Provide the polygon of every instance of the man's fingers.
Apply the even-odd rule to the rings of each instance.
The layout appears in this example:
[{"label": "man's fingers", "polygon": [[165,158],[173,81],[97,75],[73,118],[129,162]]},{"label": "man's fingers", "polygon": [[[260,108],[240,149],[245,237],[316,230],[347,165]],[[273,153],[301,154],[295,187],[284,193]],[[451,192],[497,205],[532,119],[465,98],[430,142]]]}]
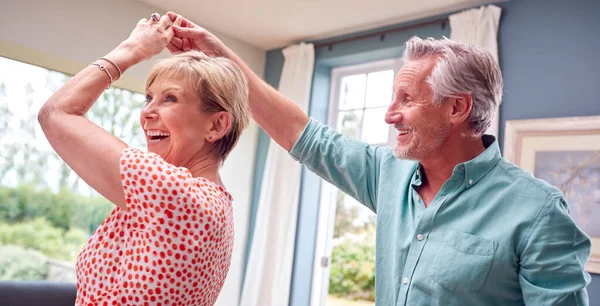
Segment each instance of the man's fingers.
[{"label": "man's fingers", "polygon": [[184,38],[182,39],[183,43],[183,48],[181,48],[185,51],[188,51],[192,49],[192,46],[191,39],[187,38]]},{"label": "man's fingers", "polygon": [[172,41],[166,46],[169,51],[173,54],[175,54],[183,52],[183,50],[173,44],[173,41]]},{"label": "man's fingers", "polygon": [[192,30],[191,28],[187,28],[179,25],[173,25],[173,29],[178,35],[183,36],[187,36],[191,35]]},{"label": "man's fingers", "polygon": [[192,28],[174,25],[173,24],[173,29],[177,37],[183,38],[198,39],[202,38],[205,34],[205,30],[199,27]]},{"label": "man's fingers", "polygon": [[173,12],[168,12],[167,15],[174,23],[176,21],[174,20],[180,19],[180,21],[178,25],[182,27],[195,27],[196,25],[184,17],[180,15]]},{"label": "man's fingers", "polygon": [[182,39],[177,37],[173,37],[170,42],[174,47],[180,50],[183,50],[183,43]]},{"label": "man's fingers", "polygon": [[171,21],[173,21],[178,17],[181,15],[175,13],[171,11],[170,11],[166,13],[166,17],[167,16],[169,17]]},{"label": "man's fingers", "polygon": [[183,17],[179,16],[178,15],[174,21],[173,19],[173,24],[178,26],[182,26],[181,25],[183,21]]}]

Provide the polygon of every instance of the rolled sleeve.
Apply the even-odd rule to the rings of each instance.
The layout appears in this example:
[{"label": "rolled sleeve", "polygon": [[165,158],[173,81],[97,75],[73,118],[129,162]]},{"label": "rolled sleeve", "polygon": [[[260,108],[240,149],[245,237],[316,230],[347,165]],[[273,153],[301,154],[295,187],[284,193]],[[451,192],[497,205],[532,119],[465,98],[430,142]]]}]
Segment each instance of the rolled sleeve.
[{"label": "rolled sleeve", "polygon": [[366,206],[376,213],[376,204],[379,170],[382,151],[379,147],[370,146],[366,143],[345,136],[311,118],[304,130],[290,151],[290,155],[296,160],[305,165],[316,174]]},{"label": "rolled sleeve", "polygon": [[549,199],[543,210],[539,214],[529,237],[520,256],[520,271],[519,278],[524,299],[527,305],[589,305],[586,287],[591,281],[590,275],[584,270],[591,248],[591,242],[588,236],[579,229],[569,215],[565,200],[561,197],[554,197]]}]

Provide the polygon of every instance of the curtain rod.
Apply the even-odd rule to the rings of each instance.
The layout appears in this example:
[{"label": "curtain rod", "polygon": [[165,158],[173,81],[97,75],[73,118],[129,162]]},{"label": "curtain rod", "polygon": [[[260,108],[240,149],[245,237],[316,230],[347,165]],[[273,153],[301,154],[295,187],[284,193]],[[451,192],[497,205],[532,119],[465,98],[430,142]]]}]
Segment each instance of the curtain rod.
[{"label": "curtain rod", "polygon": [[449,20],[446,16],[446,18],[441,18],[429,21],[405,26],[388,30],[351,37],[348,38],[335,40],[327,42],[317,43],[314,44],[314,49],[326,46],[331,50],[332,46],[338,44],[377,36],[380,36],[382,41],[385,35],[396,32],[404,31],[409,29],[427,26],[429,25],[440,24],[442,25],[442,29],[444,29]]}]

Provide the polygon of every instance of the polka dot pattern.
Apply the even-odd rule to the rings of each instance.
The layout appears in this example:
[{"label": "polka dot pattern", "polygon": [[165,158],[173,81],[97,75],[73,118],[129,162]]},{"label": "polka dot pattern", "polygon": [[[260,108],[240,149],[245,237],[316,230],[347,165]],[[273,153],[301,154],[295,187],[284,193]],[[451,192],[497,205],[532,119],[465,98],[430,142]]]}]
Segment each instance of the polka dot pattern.
[{"label": "polka dot pattern", "polygon": [[116,206],[89,240],[79,255],[76,266],[77,280],[77,305],[214,305],[229,269],[233,243],[233,222],[232,197],[225,189],[204,178],[193,178],[189,170],[171,165],[155,154],[129,148],[124,150],[120,161],[121,177],[126,199],[127,211]]}]

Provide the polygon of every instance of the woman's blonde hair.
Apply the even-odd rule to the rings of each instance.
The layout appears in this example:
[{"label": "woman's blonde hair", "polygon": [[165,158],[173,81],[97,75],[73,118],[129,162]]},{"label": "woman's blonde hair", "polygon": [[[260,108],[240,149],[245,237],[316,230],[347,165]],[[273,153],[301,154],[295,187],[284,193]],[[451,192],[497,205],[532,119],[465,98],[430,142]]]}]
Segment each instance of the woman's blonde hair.
[{"label": "woman's blonde hair", "polygon": [[150,87],[157,78],[172,77],[190,82],[197,95],[201,100],[200,110],[207,113],[214,113],[226,110],[231,116],[231,125],[225,136],[215,142],[213,153],[223,162],[236,144],[242,132],[248,126],[250,115],[248,101],[248,82],[242,70],[231,60],[221,57],[212,57],[198,51],[190,51],[175,55],[169,58],[158,61],[151,70],[146,82],[146,88]]}]

